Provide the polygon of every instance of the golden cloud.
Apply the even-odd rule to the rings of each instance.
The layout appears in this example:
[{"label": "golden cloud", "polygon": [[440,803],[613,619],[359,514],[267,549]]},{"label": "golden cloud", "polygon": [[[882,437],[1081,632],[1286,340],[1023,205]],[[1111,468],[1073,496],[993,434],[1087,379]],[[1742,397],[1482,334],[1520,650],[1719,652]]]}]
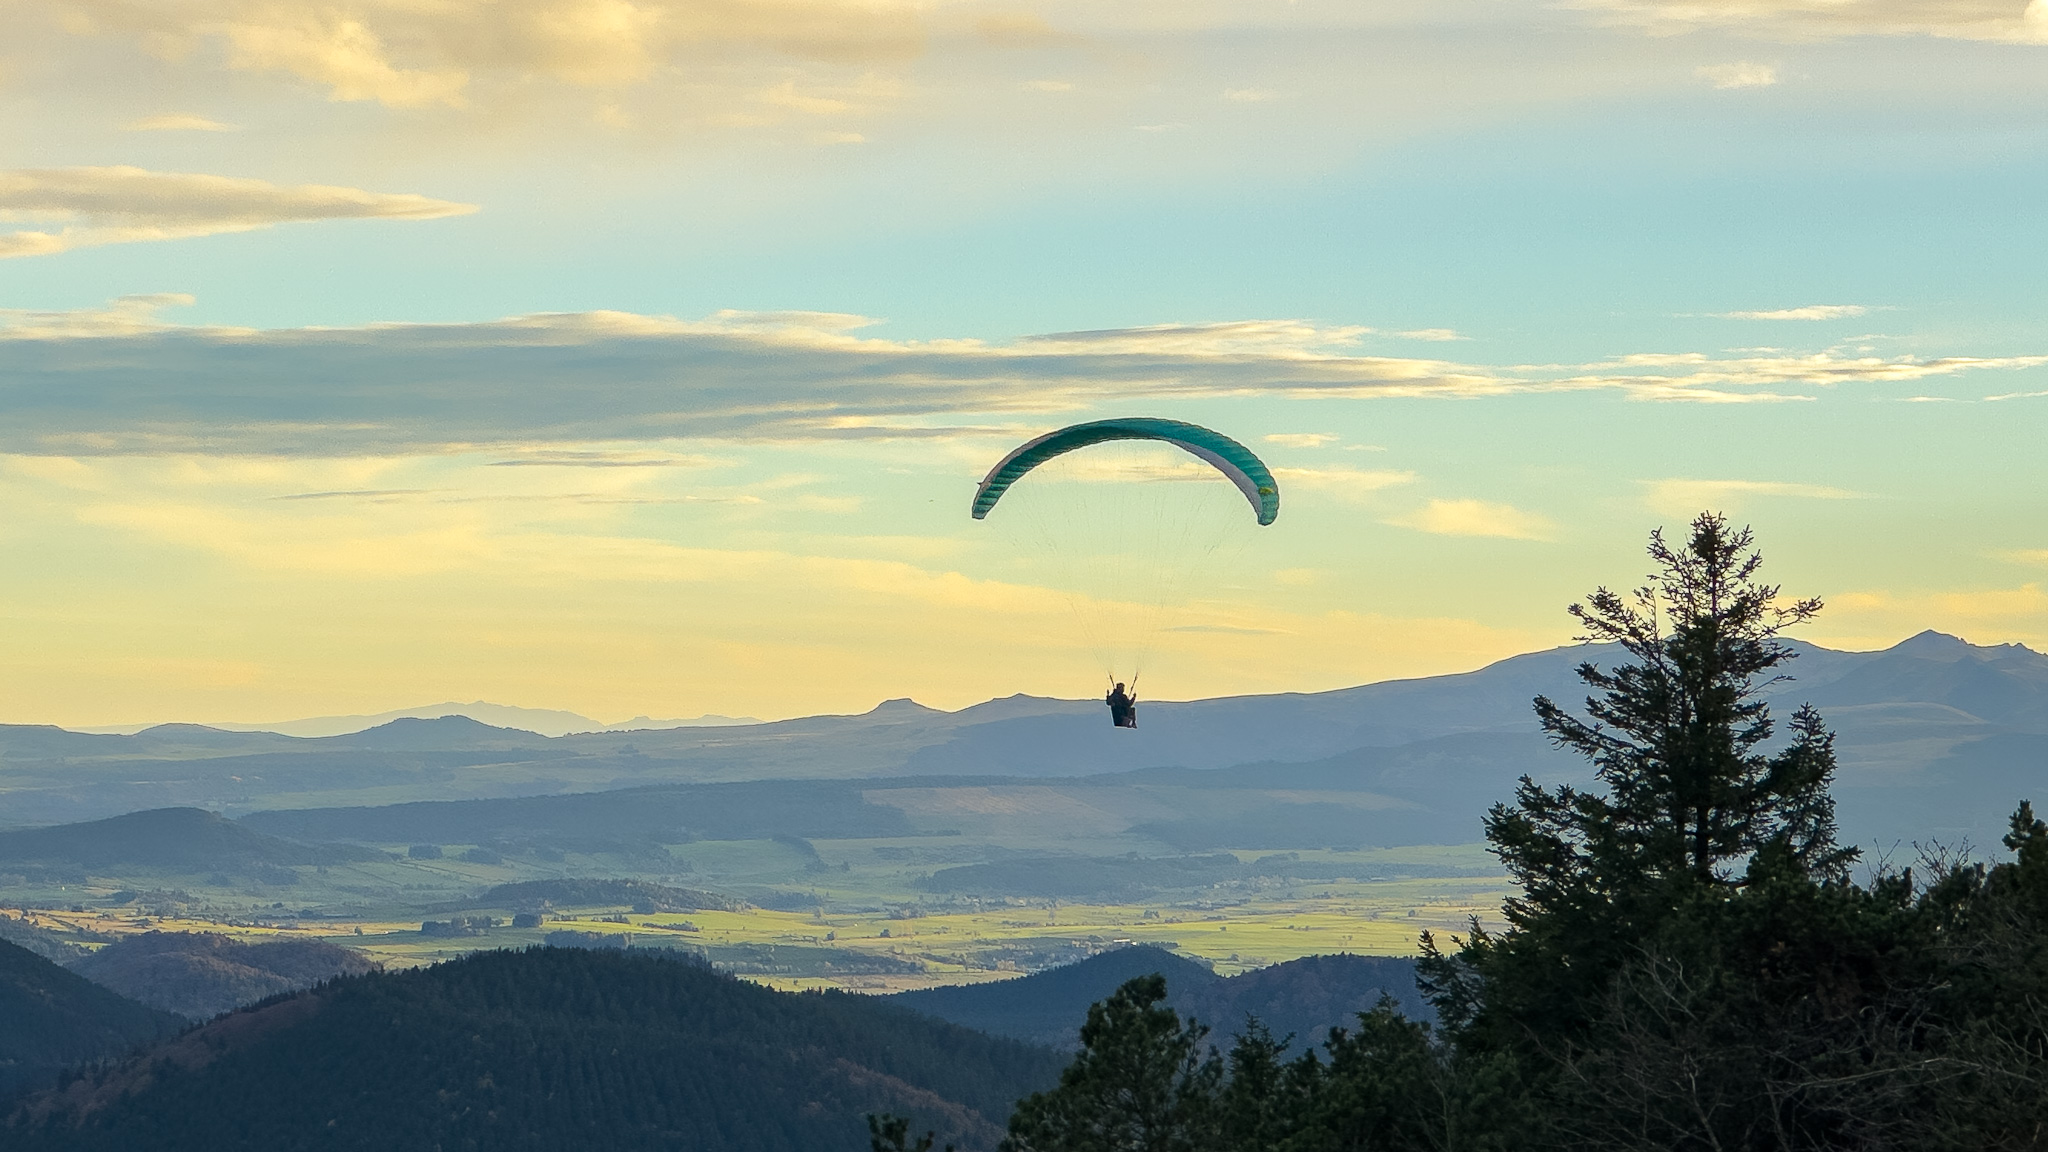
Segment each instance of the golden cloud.
[{"label": "golden cloud", "polygon": [[456,0],[427,4],[398,0],[346,0],[315,6],[244,0],[53,0],[46,13],[72,35],[124,37],[169,60],[219,59],[235,71],[279,74],[316,85],[335,101],[372,101],[398,108],[465,105],[480,87],[506,87],[541,80],[598,89],[643,83],[665,71],[715,65],[721,57],[750,53],[845,64],[901,59],[917,54],[923,38],[919,6],[900,0]]},{"label": "golden cloud", "polygon": [[0,234],[0,258],[50,254],[87,246],[194,237],[266,228],[280,223],[335,219],[431,219],[475,212],[475,206],[410,194],[375,193],[353,188],[315,185],[283,186],[259,180],[210,175],[154,172],[131,166],[0,170],[0,220],[57,223],[56,230],[26,229]]}]

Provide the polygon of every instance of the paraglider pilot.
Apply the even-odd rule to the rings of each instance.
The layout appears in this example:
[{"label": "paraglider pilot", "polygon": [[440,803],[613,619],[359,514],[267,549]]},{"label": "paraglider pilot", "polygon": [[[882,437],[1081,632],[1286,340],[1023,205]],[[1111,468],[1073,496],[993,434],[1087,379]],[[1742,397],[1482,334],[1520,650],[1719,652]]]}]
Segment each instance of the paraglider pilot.
[{"label": "paraglider pilot", "polygon": [[1137,727],[1135,711],[1137,701],[1134,692],[1127,692],[1125,684],[1117,682],[1107,696],[1106,701],[1111,712],[1113,726],[1132,729]]}]

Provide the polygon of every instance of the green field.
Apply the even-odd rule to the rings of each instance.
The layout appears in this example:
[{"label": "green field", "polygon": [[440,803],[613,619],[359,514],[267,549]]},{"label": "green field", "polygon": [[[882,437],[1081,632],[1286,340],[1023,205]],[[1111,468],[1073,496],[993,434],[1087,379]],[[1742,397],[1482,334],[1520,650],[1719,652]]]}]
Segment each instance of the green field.
[{"label": "green field", "polygon": [[[934,871],[1003,859],[1002,851],[958,836],[897,839],[703,841],[547,861],[462,859],[475,846],[444,845],[442,859],[411,859],[395,844],[385,860],[281,871],[274,885],[170,873],[42,877],[0,874],[0,903],[48,932],[87,947],[142,930],[218,931],[241,937],[300,935],[358,947],[391,967],[430,963],[479,949],[522,947],[546,942],[550,933],[582,933],[584,943],[691,949],[743,976],[782,987],[834,987],[880,991],[1003,978],[1131,942],[1159,943],[1209,961],[1225,974],[1316,953],[1409,954],[1422,930],[1462,931],[1471,917],[1495,918],[1507,888],[1480,846],[1268,853],[1245,851],[1199,857],[1205,869],[1238,870],[1223,882],[1159,888],[1137,899],[1091,900],[973,895],[932,891]],[[750,903],[736,910],[635,911],[626,903],[548,908],[539,927],[510,927],[516,907],[489,907],[477,895],[501,883],[567,877],[618,878],[731,894]],[[424,934],[422,922],[468,919],[459,936]],[[1149,865],[1145,859],[1077,858],[1077,867]]]}]

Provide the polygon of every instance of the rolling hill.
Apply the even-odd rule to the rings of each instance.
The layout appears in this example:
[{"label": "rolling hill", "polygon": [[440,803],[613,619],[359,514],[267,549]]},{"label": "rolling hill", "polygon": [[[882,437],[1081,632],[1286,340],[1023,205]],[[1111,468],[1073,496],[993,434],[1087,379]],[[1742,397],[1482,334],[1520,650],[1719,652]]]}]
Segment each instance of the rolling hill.
[{"label": "rolling hill", "polygon": [[316,865],[367,859],[374,854],[355,846],[312,845],[280,839],[201,809],[180,808],[142,811],[85,823],[0,832],[0,863],[73,865],[88,868],[131,866],[208,870],[255,866]]},{"label": "rolling hill", "polygon": [[1332,1027],[1349,1027],[1384,994],[1393,997],[1411,1018],[1430,1019],[1434,1015],[1416,990],[1414,962],[1405,958],[1340,955],[1309,956],[1224,979],[1201,964],[1156,947],[1136,945],[1011,980],[896,993],[890,999],[939,1018],[989,1033],[1069,1050],[1078,1046],[1078,1034],[1090,1005],[1105,999],[1127,980],[1156,973],[1167,979],[1169,1002],[1183,1017],[1198,1020],[1211,1027],[1211,1041],[1225,1048],[1249,1016],[1258,1018],[1277,1037],[1293,1036],[1293,1051],[1319,1044]]},{"label": "rolling hill", "polygon": [[352,978],[216,1021],[114,1069],[30,1099],[12,1117],[3,1142],[21,1152],[146,1148],[167,1152],[301,1148],[650,1149],[732,1152],[859,1152],[868,1146],[863,1112],[895,1110],[968,1149],[993,1149],[1014,1099],[1052,1084],[1064,1060],[1053,1051],[964,1029],[877,999],[834,993],[788,994],[746,984],[665,952],[538,949],[483,953],[429,968]]},{"label": "rolling hill", "polygon": [[340,975],[360,975],[376,967],[359,953],[319,940],[285,938],[253,943],[234,940],[220,934],[152,931],[118,940],[69,963],[70,970],[130,999],[191,1020],[202,1021],[282,993],[303,989]]},{"label": "rolling hill", "polygon": [[22,948],[0,940],[0,1099],[53,1080],[63,1068],[120,1057],[143,1045],[176,1034],[187,1022],[123,997]]}]

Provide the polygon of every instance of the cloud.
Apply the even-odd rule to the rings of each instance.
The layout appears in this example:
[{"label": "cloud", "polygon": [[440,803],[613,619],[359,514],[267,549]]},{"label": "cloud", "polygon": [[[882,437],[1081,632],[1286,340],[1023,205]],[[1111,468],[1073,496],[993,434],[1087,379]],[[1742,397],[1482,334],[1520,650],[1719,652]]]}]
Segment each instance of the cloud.
[{"label": "cloud", "polygon": [[1717,318],[1748,320],[1786,321],[1820,321],[1863,316],[1870,310],[1866,305],[1809,305],[1800,307],[1774,310],[1738,311],[1714,314]]},{"label": "cloud", "polygon": [[1844,356],[1829,352],[1804,355],[1774,351],[1718,359],[1702,353],[1640,353],[1576,369],[1565,367],[1543,387],[1553,390],[1616,389],[1636,400],[1711,403],[1774,403],[1809,400],[1812,396],[1771,390],[1783,387],[1829,388],[1850,384],[1905,383],[1977,370],[2016,370],[2048,365],[2048,356],[1985,358],[1961,357],[1918,358],[1908,357]]},{"label": "cloud", "polygon": [[56,223],[55,231],[26,229],[0,235],[0,258],[52,254],[79,247],[194,237],[259,229],[282,223],[334,219],[430,219],[475,212],[475,206],[408,194],[382,194],[344,187],[314,185],[282,186],[260,180],[196,174],[164,173],[125,166],[0,170],[0,220]]},{"label": "cloud", "polygon": [[231,132],[240,130],[238,126],[195,115],[179,114],[166,114],[139,119],[123,125],[124,130],[146,132],[173,131]]},{"label": "cloud", "polygon": [[[485,323],[264,330],[171,326],[155,312],[187,297],[128,297],[105,309],[77,312],[0,312],[0,451],[123,453],[167,451],[304,454],[442,451],[454,446],[534,446],[677,438],[767,441],[1002,438],[1112,404],[1166,408],[1202,398],[1266,395],[1302,398],[1447,397],[1604,390],[1640,400],[1730,403],[1806,399],[1813,390],[2041,366],[2048,357],[1921,359],[1775,354],[1718,358],[1699,353],[1638,354],[1591,365],[1490,366],[1368,355],[1352,346],[1357,330],[1279,319],[1059,333],[998,344],[975,340],[896,341],[866,335],[873,321],[841,313],[719,313],[698,321],[616,312],[536,315]],[[1359,493],[1406,473],[1303,469],[1293,483]]]},{"label": "cloud", "polygon": [[1444,328],[1425,328],[1420,329],[1401,331],[1394,334],[1404,338],[1432,342],[1451,342],[1468,339],[1452,329]]},{"label": "cloud", "polygon": [[2035,0],[2023,5],[2016,0],[1710,0],[1578,0],[1572,6],[1599,14],[1605,22],[1637,27],[1653,34],[1666,35],[1705,29],[1725,29],[1774,40],[1797,41],[1858,36],[1926,36],[2014,43],[2048,43],[2048,0]]},{"label": "cloud", "polygon": [[1702,66],[1694,70],[1695,74],[1708,82],[1714,89],[1725,90],[1774,86],[1779,82],[1776,66],[1746,62],[1735,62],[1726,64]]},{"label": "cloud", "polygon": [[1659,513],[1672,516],[1691,516],[1707,509],[1725,512],[1735,512],[1756,497],[1784,497],[1804,499],[1837,500],[1863,499],[1865,494],[1828,486],[1788,482],[1671,478],[1643,482],[1645,504]]},{"label": "cloud", "polygon": [[1508,538],[1526,540],[1548,540],[1556,528],[1547,518],[1503,504],[1470,499],[1434,499],[1413,514],[1387,521],[1391,524],[1440,535]]},{"label": "cloud", "polygon": [[1325,433],[1276,433],[1265,435],[1262,439],[1266,442],[1294,448],[1315,449],[1336,441],[1341,438],[1335,434]]},{"label": "cloud", "polygon": [[1282,482],[1283,489],[1298,488],[1329,492],[1355,499],[1392,487],[1402,486],[1415,482],[1417,474],[1411,471],[1393,470],[1368,470],[1345,467],[1313,468],[1280,467],[1272,470],[1276,478]]},{"label": "cloud", "polygon": [[101,309],[60,311],[0,309],[0,339],[56,339],[119,335],[133,335],[160,331],[164,326],[159,314],[165,308],[192,306],[197,298],[185,293],[155,293],[122,296]]},{"label": "cloud", "polygon": [[142,4],[122,0],[53,0],[46,6],[55,26],[74,36],[123,39],[167,60],[279,76],[314,85],[334,101],[372,101],[396,108],[461,107],[543,81],[603,90],[639,85],[673,73],[701,77],[737,59],[760,58],[856,65],[915,57],[924,39],[920,5],[907,0],[449,0],[428,4],[391,0],[341,0],[316,6],[253,0],[203,0]]},{"label": "cloud", "polygon": [[1307,355],[1318,349],[1336,349],[1355,344],[1360,336],[1372,330],[1357,326],[1323,327],[1302,320],[1249,320],[1228,322],[1066,332],[1027,337],[1018,343],[1032,349],[1055,349],[1109,353],[1186,353],[1216,356],[1252,352]]}]

